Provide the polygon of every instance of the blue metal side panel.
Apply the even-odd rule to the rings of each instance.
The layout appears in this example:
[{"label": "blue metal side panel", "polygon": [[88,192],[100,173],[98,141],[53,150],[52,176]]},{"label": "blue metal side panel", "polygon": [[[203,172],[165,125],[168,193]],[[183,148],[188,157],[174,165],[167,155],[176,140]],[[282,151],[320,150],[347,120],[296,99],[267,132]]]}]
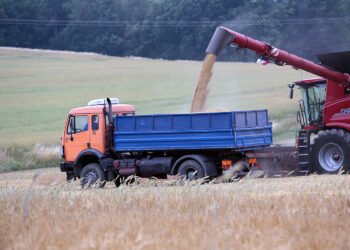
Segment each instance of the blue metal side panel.
[{"label": "blue metal side panel", "polygon": [[114,134],[114,142],[116,151],[164,150],[189,149],[218,149],[231,148],[239,150],[243,150],[246,148],[257,148],[268,147],[272,142],[272,136],[271,125],[268,121],[267,110],[255,110],[251,111],[224,112],[216,113],[182,114],[147,115],[133,116],[115,116],[115,123],[116,131]]}]

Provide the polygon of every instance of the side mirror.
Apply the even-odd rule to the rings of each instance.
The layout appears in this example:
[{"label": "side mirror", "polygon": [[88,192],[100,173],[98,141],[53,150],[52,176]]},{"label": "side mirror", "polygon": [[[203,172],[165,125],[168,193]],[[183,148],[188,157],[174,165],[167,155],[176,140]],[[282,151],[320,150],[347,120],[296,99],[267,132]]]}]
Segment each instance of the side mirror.
[{"label": "side mirror", "polygon": [[70,133],[69,132],[70,136],[70,140],[73,141],[73,137],[72,135],[74,130],[75,132],[75,118],[72,116],[71,116],[69,121]]},{"label": "side mirror", "polygon": [[73,136],[72,135],[73,133],[71,128],[70,133],[70,140],[73,141]]},{"label": "side mirror", "polygon": [[289,97],[291,99],[293,99],[293,95],[294,89],[292,88],[290,88],[290,92]]},{"label": "side mirror", "polygon": [[291,83],[293,84],[288,84],[288,86],[290,89],[290,94],[289,95],[290,99],[293,99],[293,95],[294,91],[293,92],[295,84],[296,83]]},{"label": "side mirror", "polygon": [[297,111],[297,122],[299,122],[300,124],[301,120],[300,111]]}]

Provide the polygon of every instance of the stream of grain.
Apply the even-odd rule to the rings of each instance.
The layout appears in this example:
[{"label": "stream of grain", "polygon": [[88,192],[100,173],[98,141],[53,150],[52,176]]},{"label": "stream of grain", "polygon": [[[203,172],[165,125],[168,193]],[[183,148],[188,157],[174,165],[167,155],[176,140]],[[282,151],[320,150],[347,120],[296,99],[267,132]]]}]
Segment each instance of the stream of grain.
[{"label": "stream of grain", "polygon": [[211,54],[207,54],[204,60],[203,64],[198,81],[198,83],[193,97],[191,111],[192,113],[197,112],[202,112],[204,109],[205,104],[209,91],[209,90],[208,86],[213,73],[212,70],[216,59],[216,55]]}]

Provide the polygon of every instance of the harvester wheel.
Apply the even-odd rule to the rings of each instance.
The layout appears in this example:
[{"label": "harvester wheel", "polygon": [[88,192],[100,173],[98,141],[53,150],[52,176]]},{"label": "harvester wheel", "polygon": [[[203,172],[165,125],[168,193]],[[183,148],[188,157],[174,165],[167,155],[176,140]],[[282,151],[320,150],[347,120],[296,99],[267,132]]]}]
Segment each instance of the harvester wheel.
[{"label": "harvester wheel", "polygon": [[348,172],[350,164],[350,134],[340,129],[331,129],[320,134],[315,140],[312,146],[311,152],[312,162],[312,171],[319,173],[336,174],[340,171]]},{"label": "harvester wheel", "polygon": [[204,171],[202,167],[197,161],[193,160],[185,160],[180,166],[178,172],[181,177],[187,180],[193,180],[197,179],[204,178]]},{"label": "harvester wheel", "polygon": [[95,183],[97,188],[103,188],[106,182],[106,176],[99,164],[95,163],[88,163],[82,170],[80,176],[81,182],[81,186],[84,188],[91,188]]}]

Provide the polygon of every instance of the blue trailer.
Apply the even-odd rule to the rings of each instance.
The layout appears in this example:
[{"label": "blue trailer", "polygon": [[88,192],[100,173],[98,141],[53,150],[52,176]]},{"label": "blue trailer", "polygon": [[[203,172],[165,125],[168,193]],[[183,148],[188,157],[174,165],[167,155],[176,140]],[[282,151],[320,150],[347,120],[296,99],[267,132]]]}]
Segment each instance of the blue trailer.
[{"label": "blue trailer", "polygon": [[230,149],[243,152],[249,150],[260,149],[268,147],[272,144],[272,125],[268,120],[268,114],[267,110],[254,110],[250,111],[238,111],[214,113],[174,114],[145,115],[125,116],[115,116],[114,148],[117,152],[158,151],[195,150],[219,150]]},{"label": "blue trailer", "polygon": [[201,178],[205,176],[214,177],[222,174],[226,170],[230,168],[238,161],[246,158],[246,154],[255,150],[268,148],[272,143],[272,124],[268,119],[268,110],[252,110],[248,111],[237,111],[213,113],[173,114],[114,116],[113,139],[114,151],[120,158],[113,160],[113,166],[120,176],[138,175],[144,177],[156,176],[164,179],[168,175],[174,175],[178,174],[188,179]]}]

